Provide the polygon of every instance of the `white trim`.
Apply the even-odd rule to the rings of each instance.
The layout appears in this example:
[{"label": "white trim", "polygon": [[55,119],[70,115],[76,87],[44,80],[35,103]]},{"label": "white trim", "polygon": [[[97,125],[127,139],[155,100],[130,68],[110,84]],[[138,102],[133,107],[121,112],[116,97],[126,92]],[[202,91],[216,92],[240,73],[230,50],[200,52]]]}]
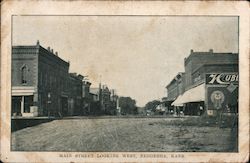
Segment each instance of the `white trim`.
[{"label": "white trim", "polygon": [[33,95],[35,92],[35,87],[12,87],[12,93],[11,91],[12,95],[13,96],[20,96]]}]

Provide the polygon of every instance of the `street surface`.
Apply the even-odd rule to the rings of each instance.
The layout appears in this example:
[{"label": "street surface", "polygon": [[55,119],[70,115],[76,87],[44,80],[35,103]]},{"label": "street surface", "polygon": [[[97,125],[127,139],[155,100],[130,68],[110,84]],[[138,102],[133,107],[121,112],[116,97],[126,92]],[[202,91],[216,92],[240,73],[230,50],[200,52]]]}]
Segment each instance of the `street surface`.
[{"label": "street surface", "polygon": [[46,123],[16,131],[12,133],[12,150],[25,151],[94,151],[98,152],[103,151],[115,151],[119,152],[126,151],[169,151],[204,151],[202,152],[211,151],[233,151],[233,145],[235,141],[231,135],[231,128],[220,128],[216,126],[185,125],[185,120],[188,118],[148,118],[100,118],[94,119],[80,118],[56,120]]}]

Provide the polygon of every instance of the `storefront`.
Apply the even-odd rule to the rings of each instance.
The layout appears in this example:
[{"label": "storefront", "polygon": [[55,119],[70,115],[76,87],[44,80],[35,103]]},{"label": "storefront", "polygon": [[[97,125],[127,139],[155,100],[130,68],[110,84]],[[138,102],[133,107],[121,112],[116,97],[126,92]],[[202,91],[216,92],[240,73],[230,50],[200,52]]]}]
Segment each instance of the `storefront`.
[{"label": "storefront", "polygon": [[181,95],[180,94],[177,98],[171,105],[175,106],[176,109],[174,110],[181,111],[185,114],[183,115],[201,115],[204,113],[204,109],[205,91],[205,85],[204,83],[200,85],[199,85],[188,90]]},{"label": "storefront", "polygon": [[38,110],[37,106],[34,106],[35,102],[35,91],[34,87],[13,87],[12,90],[12,116],[32,117],[38,116]]},{"label": "storefront", "polygon": [[177,99],[175,98],[167,98],[163,101],[165,108],[166,106],[166,113],[169,114],[173,114],[174,112],[174,106],[171,104]]}]

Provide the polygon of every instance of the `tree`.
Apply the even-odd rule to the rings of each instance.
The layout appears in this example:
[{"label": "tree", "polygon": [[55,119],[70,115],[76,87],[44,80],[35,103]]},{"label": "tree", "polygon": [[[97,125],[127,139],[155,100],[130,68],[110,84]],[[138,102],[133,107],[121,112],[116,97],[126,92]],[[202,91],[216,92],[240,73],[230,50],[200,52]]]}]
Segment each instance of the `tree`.
[{"label": "tree", "polygon": [[145,110],[149,110],[153,112],[155,112],[156,108],[161,102],[158,100],[154,100],[149,102],[145,105]]},{"label": "tree", "polygon": [[124,114],[136,114],[137,112],[136,101],[130,97],[120,97],[119,100],[119,105],[121,109],[121,113]]}]

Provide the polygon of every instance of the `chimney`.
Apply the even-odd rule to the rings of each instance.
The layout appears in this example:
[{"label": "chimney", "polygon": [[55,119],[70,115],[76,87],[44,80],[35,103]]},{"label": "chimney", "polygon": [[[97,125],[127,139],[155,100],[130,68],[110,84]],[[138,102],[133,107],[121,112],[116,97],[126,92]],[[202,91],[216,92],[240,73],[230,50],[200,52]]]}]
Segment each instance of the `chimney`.
[{"label": "chimney", "polygon": [[55,55],[58,56],[58,52],[55,52]]},{"label": "chimney", "polygon": [[51,49],[52,54],[53,53],[53,49]]},{"label": "chimney", "polygon": [[191,54],[194,52],[192,48],[190,51]]},{"label": "chimney", "polygon": [[37,46],[40,45],[39,40],[37,40],[37,45],[36,43]]},{"label": "chimney", "polygon": [[50,47],[49,47],[47,49],[50,53]]},{"label": "chimney", "polygon": [[213,53],[213,49],[209,49],[209,52],[212,53]]}]

